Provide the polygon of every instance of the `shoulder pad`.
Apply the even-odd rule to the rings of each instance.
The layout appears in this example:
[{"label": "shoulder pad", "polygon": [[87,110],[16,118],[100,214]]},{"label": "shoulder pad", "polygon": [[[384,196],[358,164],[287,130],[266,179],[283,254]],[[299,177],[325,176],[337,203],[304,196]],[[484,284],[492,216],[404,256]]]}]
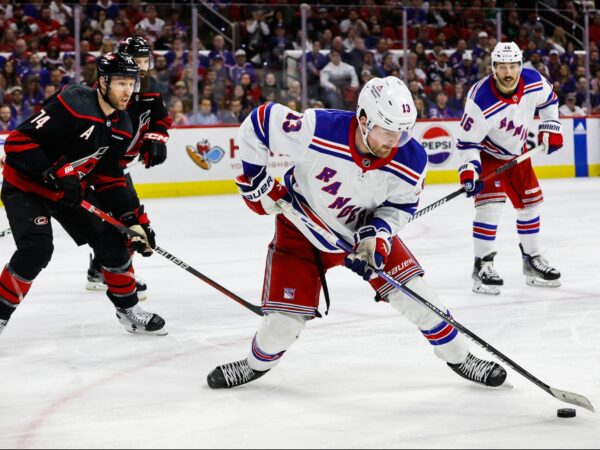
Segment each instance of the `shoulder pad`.
[{"label": "shoulder pad", "polygon": [[74,117],[87,118],[91,120],[96,120],[103,121],[103,116],[98,105],[97,94],[95,90],[85,86],[72,84],[65,86],[57,97],[60,102]]},{"label": "shoulder pad", "polygon": [[526,86],[530,84],[536,83],[540,81],[542,81],[542,75],[537,70],[529,68],[523,68],[521,73],[521,77],[523,78],[524,83]]},{"label": "shoulder pad", "polygon": [[394,157],[394,161],[398,162],[408,167],[419,174],[424,172],[428,162],[428,158],[426,150],[423,147],[415,138],[411,138],[406,144],[399,149]]}]

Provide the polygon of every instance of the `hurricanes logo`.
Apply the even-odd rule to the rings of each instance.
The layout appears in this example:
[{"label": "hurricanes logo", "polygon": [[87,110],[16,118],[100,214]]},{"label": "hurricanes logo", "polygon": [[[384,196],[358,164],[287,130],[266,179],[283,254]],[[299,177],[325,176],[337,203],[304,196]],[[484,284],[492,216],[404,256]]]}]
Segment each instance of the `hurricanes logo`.
[{"label": "hurricanes logo", "polygon": [[225,151],[220,147],[216,146],[212,147],[207,139],[203,139],[198,141],[195,148],[190,145],[186,145],[186,152],[195,163],[204,170],[210,170],[213,164],[219,163],[225,154]]},{"label": "hurricanes logo", "polygon": [[436,124],[426,129],[423,133],[420,140],[427,153],[429,165],[442,165],[446,163],[452,154],[453,146],[453,141],[450,132],[445,128]]},{"label": "hurricanes logo", "polygon": [[34,219],[34,224],[40,226],[47,225],[49,222],[48,218],[44,216],[40,216]]}]

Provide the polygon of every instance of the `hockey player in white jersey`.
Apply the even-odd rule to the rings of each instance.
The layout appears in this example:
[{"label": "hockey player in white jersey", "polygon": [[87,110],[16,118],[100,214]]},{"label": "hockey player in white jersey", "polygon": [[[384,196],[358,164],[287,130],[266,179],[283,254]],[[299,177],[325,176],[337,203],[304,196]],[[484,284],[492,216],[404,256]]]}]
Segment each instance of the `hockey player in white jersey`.
[{"label": "hockey player in white jersey", "polygon": [[476,83],[469,91],[457,141],[457,147],[464,163],[459,169],[459,176],[468,196],[473,196],[476,210],[473,228],[475,259],[473,274],[473,292],[498,295],[503,282],[493,265],[495,255],[494,246],[497,229],[504,204],[508,196],[517,212],[516,226],[523,260],[523,272],[526,277],[526,283],[533,286],[560,287],[560,273],[548,264],[542,254],[539,242],[540,220],[540,206],[544,198],[530,160],[526,160],[498,177],[485,184],[478,179],[492,172],[506,161],[526,151],[526,141],[529,126],[537,109],[541,120],[538,131],[539,142],[545,144],[545,150],[548,155],[563,146],[562,128],[558,118],[558,101],[550,83],[536,70],[523,68],[522,52],[514,42],[497,44],[491,55],[493,73]]},{"label": "hockey player in white jersey", "polygon": [[[247,205],[258,214],[277,214],[275,236],[269,247],[264,278],[262,305],[265,315],[253,339],[246,359],[218,366],[207,377],[210,388],[231,388],[257,379],[273,368],[302,332],[307,321],[320,316],[318,309],[321,288],[326,270],[344,263],[370,283],[379,298],[388,302],[414,324],[433,346],[435,354],[464,378],[489,386],[498,386],[504,383],[507,372],[497,363],[480,359],[470,353],[465,338],[450,324],[443,322],[428,309],[373,275],[373,268],[382,269],[441,309],[447,311],[432,288],[424,281],[422,268],[397,234],[402,230],[416,210],[425,176],[427,157],[421,145],[411,137],[416,117],[416,110],[409,91],[397,77],[371,79],[361,90],[356,113],[334,110],[308,109],[303,115],[278,104],[267,104],[256,108],[240,127],[238,139],[244,174],[235,180]],[[284,216],[277,201],[290,201],[295,209],[354,246],[356,253],[348,256],[301,223],[293,223]],[[295,163],[284,177],[285,183],[281,185],[267,173],[269,152],[288,154]]]}]

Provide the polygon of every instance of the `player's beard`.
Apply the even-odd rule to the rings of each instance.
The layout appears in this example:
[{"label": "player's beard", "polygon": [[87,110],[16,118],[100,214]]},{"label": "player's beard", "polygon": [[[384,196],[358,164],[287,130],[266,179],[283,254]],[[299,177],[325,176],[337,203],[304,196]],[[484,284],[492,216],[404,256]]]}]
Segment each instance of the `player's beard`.
[{"label": "player's beard", "polygon": [[129,103],[130,96],[124,95],[118,95],[114,92],[110,92],[109,97],[113,106],[118,110],[125,110],[127,107],[128,101]]},{"label": "player's beard", "polygon": [[509,92],[510,92],[514,91],[517,87],[518,82],[518,78],[508,77],[499,78],[498,76],[497,81],[498,85],[500,86],[502,91]]}]

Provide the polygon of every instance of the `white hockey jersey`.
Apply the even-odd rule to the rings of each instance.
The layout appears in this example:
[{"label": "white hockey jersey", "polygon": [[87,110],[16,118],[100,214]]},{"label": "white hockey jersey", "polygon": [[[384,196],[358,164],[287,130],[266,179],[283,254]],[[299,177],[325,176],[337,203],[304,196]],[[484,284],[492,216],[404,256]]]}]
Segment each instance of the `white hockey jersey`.
[{"label": "white hockey jersey", "polygon": [[[379,230],[384,230],[394,236],[402,229],[416,210],[424,181],[427,163],[427,153],[416,140],[412,139],[405,145],[397,149],[386,159],[374,158],[359,154],[355,146],[355,132],[358,122],[354,113],[336,110],[310,109],[300,114],[282,105],[270,103],[254,109],[240,127],[238,138],[239,149],[245,175],[251,177],[267,164],[269,152],[287,154],[295,164],[284,176],[285,185],[293,196],[296,209],[314,218],[318,217],[329,230],[350,244],[354,243],[353,232],[367,223],[373,224]],[[307,227],[296,223],[301,232],[320,250],[335,253],[340,252]]]},{"label": "white hockey jersey", "polygon": [[561,128],[558,112],[558,99],[549,82],[536,70],[523,68],[517,90],[512,96],[506,97],[499,92],[491,74],[474,85],[469,91],[457,141],[457,147],[464,162],[480,161],[479,151],[483,151],[499,159],[509,159],[522,153],[525,148],[529,125],[538,110],[542,123],[552,124],[552,128],[560,132]]}]

